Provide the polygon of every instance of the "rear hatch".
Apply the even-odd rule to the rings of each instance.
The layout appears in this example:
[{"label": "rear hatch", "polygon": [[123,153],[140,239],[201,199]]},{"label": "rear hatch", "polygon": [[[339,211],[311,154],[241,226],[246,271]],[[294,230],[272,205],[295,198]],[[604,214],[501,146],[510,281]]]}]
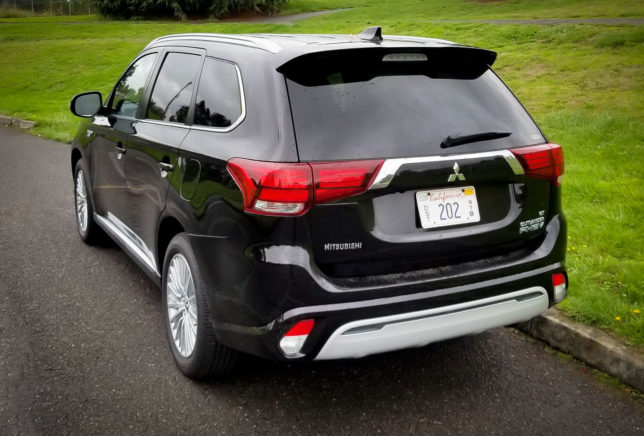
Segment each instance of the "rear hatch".
[{"label": "rear hatch", "polygon": [[[542,239],[549,212],[553,180],[551,172],[526,175],[524,166],[546,158],[548,166],[556,156],[536,125],[519,102],[490,68],[495,53],[466,47],[429,49],[384,49],[341,50],[311,54],[294,59],[278,69],[286,78],[300,162],[312,163],[314,184],[318,183],[316,164],[337,179],[364,177],[365,192],[321,204],[315,201],[308,215],[314,259],[319,268],[330,276],[343,277],[405,272],[478,260],[528,254]],[[344,163],[336,166],[320,162]],[[370,160],[361,167],[361,160]]]}]

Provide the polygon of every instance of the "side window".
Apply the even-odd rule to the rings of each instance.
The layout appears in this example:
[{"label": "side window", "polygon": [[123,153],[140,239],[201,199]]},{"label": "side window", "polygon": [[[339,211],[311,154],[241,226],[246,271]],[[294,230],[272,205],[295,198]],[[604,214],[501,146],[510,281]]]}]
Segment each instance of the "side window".
[{"label": "side window", "polygon": [[156,120],[182,123],[186,121],[193,91],[194,82],[201,60],[201,56],[193,54],[179,53],[168,53],[161,68],[152,92],[151,98],[148,106],[146,118]]},{"label": "side window", "polygon": [[111,106],[111,112],[114,114],[135,117],[142,96],[144,85],[156,58],[156,53],[146,55],[137,60],[126,72],[116,86]]},{"label": "side window", "polygon": [[240,86],[237,73],[237,69],[234,64],[210,58],[206,58],[197,93],[195,104],[194,124],[198,125],[224,128],[232,125],[242,115],[242,104]]}]

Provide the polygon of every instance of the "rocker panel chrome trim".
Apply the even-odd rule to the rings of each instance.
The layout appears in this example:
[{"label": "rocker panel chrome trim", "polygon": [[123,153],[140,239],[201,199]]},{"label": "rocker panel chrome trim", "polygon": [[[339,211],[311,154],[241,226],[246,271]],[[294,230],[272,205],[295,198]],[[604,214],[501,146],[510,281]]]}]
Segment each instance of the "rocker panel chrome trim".
[{"label": "rocker panel chrome trim", "polygon": [[549,305],[549,298],[547,292],[543,287],[535,286],[510,293],[469,302],[414,312],[350,322],[337,329],[329,338],[314,360],[358,358],[368,355],[407,348],[420,347],[430,343],[481,332],[492,328],[504,326],[528,320],[546,311]]},{"label": "rocker panel chrome trim", "polygon": [[93,214],[95,220],[108,234],[124,244],[131,254],[135,256],[140,261],[151,271],[160,277],[153,254],[142,240],[126,225],[115,216],[108,211],[107,218],[96,213]]},{"label": "rocker panel chrome trim", "polygon": [[524,174],[524,170],[512,152],[508,150],[499,150],[487,152],[462,154],[458,154],[443,156],[433,156],[386,159],[384,163],[378,172],[373,182],[369,188],[371,190],[386,188],[393,179],[400,167],[407,164],[453,161],[457,161],[486,158],[500,157],[504,158],[516,176]]}]

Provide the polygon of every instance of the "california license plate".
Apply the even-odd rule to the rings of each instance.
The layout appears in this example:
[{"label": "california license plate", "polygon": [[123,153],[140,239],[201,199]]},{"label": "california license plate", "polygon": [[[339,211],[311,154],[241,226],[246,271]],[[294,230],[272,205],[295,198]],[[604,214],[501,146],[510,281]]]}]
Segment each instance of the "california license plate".
[{"label": "california license plate", "polygon": [[442,189],[416,192],[416,198],[421,224],[423,228],[435,228],[462,224],[473,223],[480,221],[480,217],[475,189],[472,185],[463,187]]}]

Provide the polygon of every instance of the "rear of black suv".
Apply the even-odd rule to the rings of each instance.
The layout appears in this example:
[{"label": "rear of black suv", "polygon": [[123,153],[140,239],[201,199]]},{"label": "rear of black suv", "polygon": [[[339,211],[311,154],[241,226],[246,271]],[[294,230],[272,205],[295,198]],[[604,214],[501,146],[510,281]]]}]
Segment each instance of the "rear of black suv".
[{"label": "rear of black suv", "polygon": [[[567,282],[565,267],[566,224],[561,207],[561,181],[564,169],[561,146],[549,143],[522,106],[490,68],[496,55],[490,51],[464,48],[377,48],[317,50],[294,58],[276,68],[277,81],[283,80],[297,149],[297,159],[291,162],[256,160],[247,149],[227,162],[227,170],[234,181],[231,203],[238,212],[241,226],[226,240],[212,241],[194,237],[193,245],[204,262],[201,268],[212,283],[226,283],[210,295],[218,341],[231,347],[269,358],[308,359],[354,358],[433,342],[528,320],[565,297]],[[229,252],[225,261],[209,258],[213,252]]]},{"label": "rear of black suv", "polygon": [[170,349],[178,367],[188,377],[203,378],[229,371],[239,351],[275,359],[314,360],[352,358],[426,344],[530,319],[566,297],[567,281],[565,269],[566,224],[561,207],[561,182],[564,170],[562,147],[548,141],[518,101],[491,69],[496,53],[435,39],[380,36],[380,28],[371,28],[359,35],[239,35],[189,34],[164,36],[150,43],[129,66],[104,103],[100,92],[79,93],[70,104],[72,112],[84,118],[72,147],[77,226],[82,239],[89,244],[108,233],[161,288],[164,321]]}]

